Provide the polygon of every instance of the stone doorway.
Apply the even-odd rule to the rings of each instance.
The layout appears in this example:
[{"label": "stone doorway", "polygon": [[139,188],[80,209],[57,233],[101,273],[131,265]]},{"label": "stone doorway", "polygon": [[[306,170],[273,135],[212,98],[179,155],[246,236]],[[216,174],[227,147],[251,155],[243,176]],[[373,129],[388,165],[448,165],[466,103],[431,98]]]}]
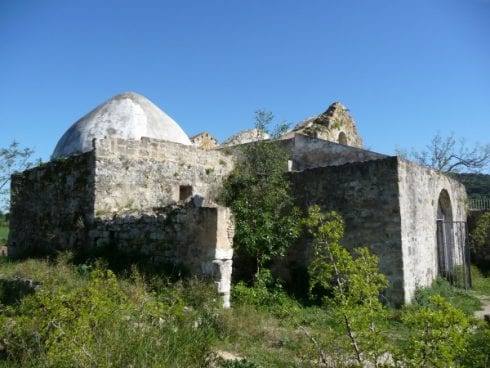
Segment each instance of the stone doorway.
[{"label": "stone doorway", "polygon": [[458,287],[471,288],[471,283],[469,249],[467,242],[467,229],[466,222],[462,221],[453,221],[452,208],[449,195],[446,190],[442,190],[439,196],[437,214],[437,247],[438,269],[438,274],[446,279],[453,285]]}]

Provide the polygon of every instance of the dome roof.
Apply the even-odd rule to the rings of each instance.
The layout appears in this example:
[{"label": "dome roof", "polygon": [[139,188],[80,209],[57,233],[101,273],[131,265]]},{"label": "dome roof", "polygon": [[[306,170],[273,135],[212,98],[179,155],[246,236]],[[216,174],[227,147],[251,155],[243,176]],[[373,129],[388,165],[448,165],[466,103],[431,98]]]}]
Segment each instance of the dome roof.
[{"label": "dome roof", "polygon": [[138,140],[142,137],[146,137],[180,143],[186,145],[191,145],[190,140],[178,124],[148,99],[138,94],[131,92],[127,92],[115,96],[100,105],[72,125],[61,138],[57,144],[52,156],[54,158],[78,154],[92,150],[92,139],[97,138],[103,138],[107,136]]}]

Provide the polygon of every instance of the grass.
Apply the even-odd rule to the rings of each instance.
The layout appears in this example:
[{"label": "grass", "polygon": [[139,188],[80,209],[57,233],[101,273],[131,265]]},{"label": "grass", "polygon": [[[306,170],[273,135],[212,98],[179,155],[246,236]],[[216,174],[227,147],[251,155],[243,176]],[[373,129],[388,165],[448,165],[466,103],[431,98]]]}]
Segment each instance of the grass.
[{"label": "grass", "polygon": [[5,244],[6,244],[8,237],[9,230],[8,226],[3,226],[1,223],[0,226],[0,245]]},{"label": "grass", "polygon": [[[123,275],[118,275],[113,283],[103,264],[72,265],[69,253],[55,260],[29,259],[22,261],[12,261],[0,256],[0,274],[3,279],[18,276],[40,281],[43,291],[34,295],[17,298],[15,302],[8,298],[5,287],[0,282],[0,344],[9,341],[8,349],[17,352],[9,357],[0,355],[0,367],[52,367],[71,359],[74,367],[94,366],[107,367],[127,366],[164,367],[211,367],[209,362],[213,351],[226,351],[247,359],[248,365],[234,364],[235,368],[274,367],[291,367],[304,368],[317,366],[317,352],[311,338],[321,343],[333,357],[345,357],[345,341],[335,339],[342,324],[332,320],[327,309],[314,305],[306,306],[289,297],[282,291],[264,292],[240,286],[234,288],[233,309],[225,310],[220,308],[212,285],[194,279],[172,283],[163,277],[144,277],[135,268]],[[490,295],[490,279],[473,272],[475,291],[467,292],[455,289],[443,280],[437,280],[431,288],[419,290],[413,307],[424,306],[432,295],[439,294],[470,315],[480,306],[473,293]],[[387,332],[390,341],[395,344],[405,339],[411,332],[401,321],[402,310],[392,309],[390,313]],[[64,334],[53,335],[53,320],[61,326]],[[230,363],[214,363],[214,367],[231,367]],[[70,319],[71,313],[75,313],[76,319]]]},{"label": "grass", "polygon": [[[472,290],[467,291],[463,289],[456,288],[452,286],[445,280],[438,277],[430,288],[423,288],[417,291],[415,296],[414,303],[418,305],[426,305],[430,297],[434,295],[441,295],[455,307],[464,311],[466,315],[471,316],[473,315],[475,311],[479,310],[481,306],[481,302],[474,294]],[[482,279],[481,281],[482,285],[490,285],[490,279]]]},{"label": "grass", "polygon": [[471,270],[472,276],[472,288],[474,292],[484,296],[486,296],[490,298],[490,277],[485,277],[482,273],[478,268],[472,266]]}]

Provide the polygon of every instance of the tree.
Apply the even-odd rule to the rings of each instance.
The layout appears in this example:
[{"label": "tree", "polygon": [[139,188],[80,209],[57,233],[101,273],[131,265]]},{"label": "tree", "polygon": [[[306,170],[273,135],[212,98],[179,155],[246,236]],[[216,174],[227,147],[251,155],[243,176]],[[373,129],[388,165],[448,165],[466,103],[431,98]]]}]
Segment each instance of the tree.
[{"label": "tree", "polygon": [[[313,260],[308,270],[310,277],[310,292],[314,292],[318,286],[329,293],[323,298],[323,303],[332,315],[343,326],[342,335],[335,340],[342,341],[342,336],[348,338],[344,345],[350,350],[354,352],[354,358],[361,367],[370,362],[377,368],[380,364],[381,356],[387,349],[386,337],[380,326],[387,318],[387,311],[380,301],[380,293],[387,287],[387,279],[378,270],[378,258],[370,253],[368,249],[364,247],[354,249],[353,254],[343,247],[340,242],[344,234],[344,225],[342,217],[337,212],[321,213],[319,206],[311,206],[308,211],[308,217],[303,221],[314,240],[313,247]],[[321,359],[325,361],[326,354],[320,353]]]},{"label": "tree", "polygon": [[271,135],[271,141],[262,139],[273,119],[271,112],[257,111],[255,117],[256,135],[256,141],[245,145],[239,151],[239,158],[234,169],[225,181],[220,199],[223,203],[231,208],[235,216],[236,226],[234,246],[237,251],[254,259],[255,265],[255,272],[254,283],[258,281],[261,270],[269,264],[273,257],[283,255],[292,242],[299,236],[300,228],[300,210],[294,207],[289,182],[284,174],[287,166],[288,153],[279,141],[274,140],[286,130],[287,126],[283,124],[278,126]]},{"label": "tree", "polygon": [[470,238],[471,246],[475,249],[481,248],[485,246],[488,242],[490,231],[490,212],[485,212],[477,219],[476,224],[470,233]]},{"label": "tree", "polygon": [[22,171],[32,166],[32,162],[30,160],[34,152],[32,149],[26,147],[22,148],[18,142],[14,141],[6,148],[0,148],[0,209],[4,208],[8,208],[9,201],[8,199],[10,178],[13,173]]},{"label": "tree", "polygon": [[409,152],[397,148],[397,154],[440,172],[449,173],[457,173],[463,170],[473,172],[480,172],[488,169],[490,162],[490,144],[482,145],[477,144],[473,148],[468,147],[464,139],[457,141],[453,133],[445,137],[437,133],[426,147],[426,148],[419,151],[413,149]]}]

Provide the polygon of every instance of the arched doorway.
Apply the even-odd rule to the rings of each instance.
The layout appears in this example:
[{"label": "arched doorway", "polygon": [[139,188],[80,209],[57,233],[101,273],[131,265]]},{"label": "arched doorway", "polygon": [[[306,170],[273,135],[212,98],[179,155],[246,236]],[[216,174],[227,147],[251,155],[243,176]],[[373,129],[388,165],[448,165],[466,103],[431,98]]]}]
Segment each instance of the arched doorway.
[{"label": "arched doorway", "polygon": [[437,242],[438,264],[438,274],[446,278],[450,278],[453,265],[454,265],[454,248],[453,219],[451,201],[448,193],[446,190],[442,190],[439,196],[437,211]]},{"label": "arched doorway", "polygon": [[345,133],[344,132],[340,132],[338,138],[338,143],[340,144],[347,145],[348,141],[347,143],[347,138]]}]

